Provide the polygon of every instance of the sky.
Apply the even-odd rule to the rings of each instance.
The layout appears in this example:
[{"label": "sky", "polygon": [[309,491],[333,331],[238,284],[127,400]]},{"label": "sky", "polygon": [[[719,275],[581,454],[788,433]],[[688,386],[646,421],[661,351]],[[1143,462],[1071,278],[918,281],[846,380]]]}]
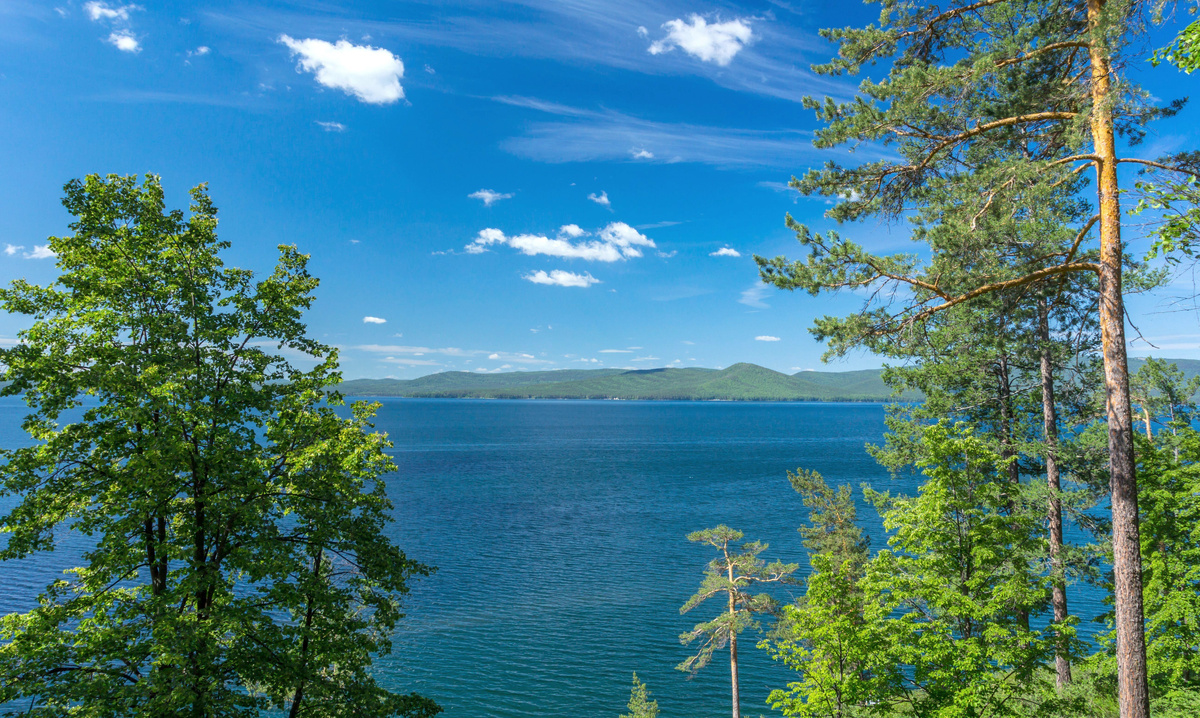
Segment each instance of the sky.
[{"label": "sky", "polygon": [[[310,271],[322,281],[307,320],[311,336],[339,347],[344,376],[410,378],[447,370],[489,371],[678,366],[722,367],[748,361],[784,372],[880,367],[880,358],[859,353],[823,366],[823,347],[807,333],[815,317],[852,312],[861,297],[781,292],[760,283],[753,257],[801,254],[783,219],[787,213],[821,231],[832,227],[824,199],[801,197],[786,186],[791,177],[831,158],[851,163],[877,157],[875,148],[817,150],[810,145],[817,120],[799,104],[804,96],[852,98],[856,80],[815,75],[809,68],[834,54],[819,28],[876,22],[878,6],[794,0],[738,3],[659,0],[460,0],[156,3],[0,1],[0,283],[22,278],[46,285],[57,273],[45,238],[64,234],[71,219],[60,205],[64,183],[90,173],[160,174],[171,207],[187,207],[187,189],[205,181],[220,212],[219,236],[232,243],[225,262],[269,274],[280,244],[294,244],[311,256]],[[1131,354],[1200,359],[1200,322],[1190,270],[1155,294],[1129,298]],[[1196,147],[1197,108],[1155,125],[1141,155]],[[907,228],[870,221],[839,230],[876,252],[910,250]],[[1185,95],[1200,79],[1147,64],[1129,70],[1157,99]],[[0,314],[0,343],[11,343],[28,319]],[[1133,229],[1126,235],[1135,254],[1148,245]],[[1156,31],[1164,42],[1181,24]]]}]

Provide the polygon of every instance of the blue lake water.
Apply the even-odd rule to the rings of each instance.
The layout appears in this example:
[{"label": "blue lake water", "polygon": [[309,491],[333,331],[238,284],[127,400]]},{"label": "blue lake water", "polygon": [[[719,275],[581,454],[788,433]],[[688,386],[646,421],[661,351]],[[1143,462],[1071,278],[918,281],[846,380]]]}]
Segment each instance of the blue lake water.
[{"label": "blue lake water", "polygon": [[[786,479],[787,469],[814,468],[835,484],[868,482],[908,494],[916,490],[912,479],[893,480],[864,452],[864,444],[883,441],[882,404],[383,400],[376,427],[390,435],[398,471],[386,480],[396,511],[388,533],[411,557],[438,567],[437,573],[413,586],[392,655],[377,663],[380,680],[397,690],[416,691],[439,701],[449,718],[547,716],[612,718],[624,711],[632,671],[648,684],[665,717],[728,716],[728,660],[718,657],[692,681],[673,667],[690,655],[676,637],[720,608],[705,605],[682,617],[677,609],[695,590],[711,553],[686,541],[686,533],[724,523],[771,544],[764,558],[805,563],[797,529],[806,515]],[[35,595],[79,554],[82,538],[67,534],[58,553],[0,565],[0,613],[29,608]],[[754,637],[746,634],[740,647],[744,714],[772,713],[764,701],[771,688],[782,687],[792,675],[753,647]],[[18,426],[25,407],[11,400],[0,401],[0,446],[27,443]],[[860,497],[860,519],[878,549],[885,541],[877,518]],[[1072,592],[1073,609],[1087,616],[1099,610],[1093,590]]]}]

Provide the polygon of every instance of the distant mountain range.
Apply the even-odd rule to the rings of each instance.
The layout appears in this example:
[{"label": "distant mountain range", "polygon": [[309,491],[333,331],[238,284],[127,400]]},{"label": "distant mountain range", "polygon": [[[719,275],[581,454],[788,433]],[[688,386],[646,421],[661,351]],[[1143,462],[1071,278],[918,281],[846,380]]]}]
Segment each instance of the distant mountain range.
[{"label": "distant mountain range", "polygon": [[604,369],[513,372],[490,374],[457,371],[440,373],[410,380],[382,379],[359,379],[343,383],[338,389],[345,395],[444,398],[681,400],[774,401],[883,401],[892,395],[880,378],[880,370],[841,372],[805,372],[789,375],[748,363],[739,363],[721,370],[701,368],[664,368],[641,370]]},{"label": "distant mountain range", "polygon": [[[789,375],[749,363],[738,363],[722,370],[699,368],[664,368],[641,370],[603,369],[584,370],[524,371],[489,374],[457,371],[434,374],[410,380],[386,379],[360,379],[348,381],[338,387],[346,396],[373,396],[429,398],[560,399],[683,400],[768,401],[883,401],[895,398],[882,380],[879,369],[842,372],[807,371]],[[1190,376],[1200,374],[1200,360],[1170,359]],[[921,400],[921,394],[907,391],[900,400]],[[1143,362],[1139,359],[1130,359],[1130,372],[1136,371]]]}]

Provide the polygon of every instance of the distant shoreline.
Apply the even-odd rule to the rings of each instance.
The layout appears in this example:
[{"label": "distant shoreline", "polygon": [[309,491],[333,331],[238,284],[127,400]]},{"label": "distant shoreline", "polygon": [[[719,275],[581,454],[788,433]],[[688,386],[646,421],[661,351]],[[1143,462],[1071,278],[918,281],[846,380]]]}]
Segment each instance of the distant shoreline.
[{"label": "distant shoreline", "polygon": [[[494,373],[456,371],[437,373],[414,379],[357,379],[344,382],[335,389],[347,397],[607,401],[653,401],[863,403],[918,402],[925,398],[917,391],[908,391],[897,396],[883,380],[883,369],[836,372],[804,371],[789,375],[749,363],[738,363],[724,369],[693,368],[663,368],[634,370],[612,369],[572,369]],[[1176,364],[1188,375],[1200,374],[1200,360],[1165,359]],[[1130,371],[1134,372],[1143,361],[1135,358],[1130,361]]]}]

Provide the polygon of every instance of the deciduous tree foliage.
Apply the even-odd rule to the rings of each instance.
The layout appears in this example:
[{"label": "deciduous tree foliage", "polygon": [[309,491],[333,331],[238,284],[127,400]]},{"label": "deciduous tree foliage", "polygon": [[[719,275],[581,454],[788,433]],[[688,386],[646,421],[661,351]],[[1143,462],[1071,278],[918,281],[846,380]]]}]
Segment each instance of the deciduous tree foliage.
[{"label": "deciduous tree foliage", "polygon": [[942,423],[925,429],[926,458],[919,463],[926,478],[916,497],[895,496],[866,489],[891,534],[887,547],[866,563],[859,579],[848,574],[849,560],[837,567],[827,555],[815,554],[804,601],[785,609],[782,627],[765,645],[781,660],[801,674],[800,679],[771,694],[769,701],[787,715],[841,717],[865,713],[950,717],[981,716],[1055,715],[1062,705],[1044,686],[1048,678],[1042,667],[1053,661],[1057,646],[1067,645],[1072,653],[1079,646],[1058,636],[1073,636],[1073,621],[1031,629],[1022,615],[1022,608],[1043,605],[1050,591],[1049,579],[1025,564],[1014,564],[1010,557],[1035,551],[1041,531],[1040,512],[1012,512],[1005,490],[1008,462],[965,426]]},{"label": "deciduous tree foliage", "polygon": [[317,285],[296,248],[282,245],[275,272],[257,281],[249,271],[223,266],[219,253],[229,246],[216,237],[217,214],[203,184],[192,190],[191,214],[166,209],[158,177],[93,176],[67,184],[64,205],[76,218],[70,235],[49,240],[62,274],[47,287],[19,280],[0,290],[0,309],[32,319],[17,345],[0,353],[6,395],[23,396],[31,411],[24,423],[33,446],[0,452],[0,491],[19,500],[0,523],[9,538],[0,559],[16,559],[54,549],[56,534],[74,530],[92,540],[79,566],[44,590],[34,611],[0,618],[0,703],[20,699],[26,716],[254,716],[273,709],[291,716],[432,716],[441,710],[425,697],[396,694],[378,685],[369,671],[374,655],[387,653],[409,580],[431,570],[409,558],[383,535],[390,506],[380,476],[393,469],[386,438],[371,431],[372,406],[360,403],[339,413],[340,399],[325,392],[339,381],[336,351],[307,337],[302,319]]}]

